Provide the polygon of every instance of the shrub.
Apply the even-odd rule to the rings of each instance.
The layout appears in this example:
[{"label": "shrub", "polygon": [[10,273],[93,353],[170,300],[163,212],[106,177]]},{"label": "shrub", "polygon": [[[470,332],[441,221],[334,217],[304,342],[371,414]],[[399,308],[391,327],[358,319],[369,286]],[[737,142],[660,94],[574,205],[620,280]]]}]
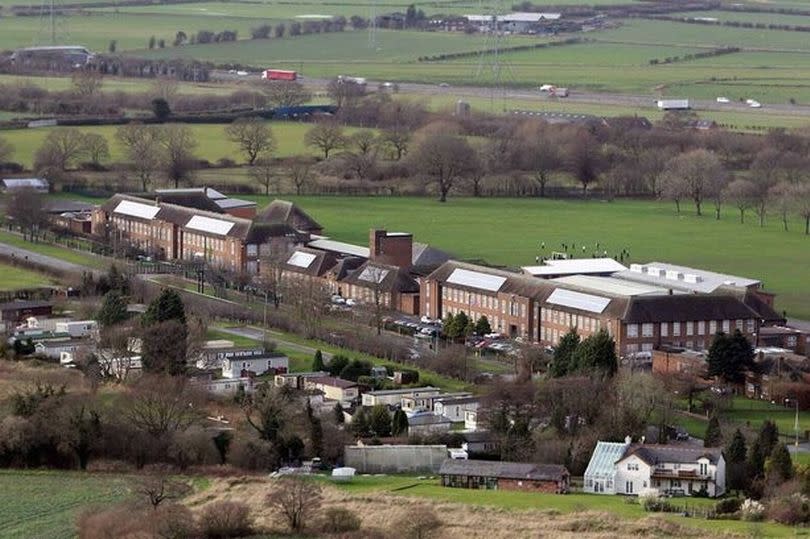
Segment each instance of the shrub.
[{"label": "shrub", "polygon": [[193,515],[190,509],[185,506],[178,504],[171,504],[160,508],[156,511],[151,512],[151,517],[152,528],[156,536],[162,538],[176,538],[191,537],[195,536],[196,529]]},{"label": "shrub", "polygon": [[430,507],[414,507],[394,524],[392,528],[398,537],[417,539],[424,539],[433,536],[436,531],[443,525]]},{"label": "shrub", "polygon": [[742,500],[738,498],[734,497],[735,498],[728,498],[718,501],[715,506],[715,511],[718,515],[721,514],[730,514],[735,513],[740,510],[742,504]]},{"label": "shrub", "polygon": [[668,512],[671,508],[670,504],[660,496],[656,489],[648,489],[641,492],[638,497],[638,502],[646,512]]},{"label": "shrub", "polygon": [[810,502],[807,497],[797,493],[788,496],[784,496],[773,500],[769,503],[767,511],[768,517],[773,520],[780,523],[793,526],[810,521]]},{"label": "shrub", "polygon": [[108,509],[99,510],[98,508],[85,510],[78,517],[76,523],[77,536],[81,539],[105,539],[114,537],[135,536],[146,533],[146,527],[141,511],[133,511],[131,507],[119,505]]},{"label": "shrub", "polygon": [[742,504],[740,508],[743,520],[755,522],[763,519],[765,512],[764,506],[758,501],[750,499],[746,499]]},{"label": "shrub", "polygon": [[324,515],[324,520],[322,528],[325,533],[343,533],[360,530],[361,525],[361,520],[355,513],[345,508],[339,507],[333,507],[325,510]]},{"label": "shrub", "polygon": [[203,508],[199,516],[199,531],[202,536],[211,539],[246,536],[252,533],[252,519],[250,515],[248,506],[240,502],[221,501],[210,504]]}]

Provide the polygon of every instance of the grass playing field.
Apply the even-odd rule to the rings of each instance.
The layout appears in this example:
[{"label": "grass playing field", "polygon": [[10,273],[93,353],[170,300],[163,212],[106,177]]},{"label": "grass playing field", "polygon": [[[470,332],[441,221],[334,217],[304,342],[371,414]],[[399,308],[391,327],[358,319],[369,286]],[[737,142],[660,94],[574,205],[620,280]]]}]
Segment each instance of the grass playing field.
[{"label": "grass playing field", "polygon": [[55,539],[75,537],[74,524],[75,517],[81,510],[95,506],[109,505],[123,500],[130,495],[128,480],[119,476],[72,472],[28,471],[5,471],[0,471],[0,536],[11,538],[43,538]]},{"label": "grass playing field", "polygon": [[[799,222],[794,220],[791,232],[784,233],[775,219],[762,228],[751,222],[741,225],[732,209],[725,210],[719,222],[709,215],[697,218],[687,205],[679,216],[672,203],[654,201],[568,201],[532,199],[489,199],[451,198],[447,205],[425,198],[289,197],[319,221],[330,236],[347,242],[366,243],[369,228],[376,227],[413,232],[416,239],[446,250],[463,259],[484,259],[491,263],[515,266],[535,264],[535,256],[548,255],[563,243],[585,245],[588,257],[596,241],[612,256],[624,249],[630,250],[631,262],[666,261],[761,279],[767,289],[777,294],[776,305],[793,317],[810,318],[810,285],[805,271],[810,264],[810,237],[805,236]],[[540,242],[545,242],[546,250],[540,250]],[[267,198],[256,197],[263,205]]]},{"label": "grass playing field", "polygon": [[0,264],[0,291],[7,291],[23,289],[29,289],[47,285],[52,282],[48,277],[40,273],[22,268],[4,264]]}]

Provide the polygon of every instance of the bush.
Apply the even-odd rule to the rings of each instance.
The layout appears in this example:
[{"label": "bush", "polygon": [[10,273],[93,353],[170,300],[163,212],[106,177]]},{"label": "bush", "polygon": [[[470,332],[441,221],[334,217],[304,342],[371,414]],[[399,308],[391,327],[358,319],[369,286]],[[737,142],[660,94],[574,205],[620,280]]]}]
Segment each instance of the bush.
[{"label": "bush", "polygon": [[750,499],[746,499],[742,504],[740,508],[743,520],[755,522],[763,519],[765,512],[764,506],[758,501]]},{"label": "bush", "polygon": [[788,496],[784,496],[773,500],[768,504],[767,514],[769,518],[782,524],[793,526],[805,523],[810,522],[810,502],[807,497],[797,493]]},{"label": "bush", "polygon": [[638,497],[638,502],[646,512],[669,512],[671,509],[671,505],[661,497],[656,489],[648,489],[641,492]]},{"label": "bush", "polygon": [[151,512],[151,527],[157,537],[164,538],[176,538],[191,537],[195,536],[196,528],[192,512],[185,506],[178,504],[170,504]]},{"label": "bush", "polygon": [[240,502],[221,501],[210,504],[203,508],[199,516],[199,531],[202,536],[211,539],[246,536],[252,534],[252,520],[250,516],[248,506]]},{"label": "bush", "polygon": [[108,509],[99,510],[98,508],[89,509],[81,513],[78,517],[76,523],[77,536],[81,539],[105,539],[115,537],[136,536],[147,533],[147,527],[144,521],[142,512],[132,510],[132,508],[124,505],[119,505]]},{"label": "bush", "polygon": [[715,506],[715,511],[718,515],[723,514],[730,514],[735,513],[740,510],[742,504],[742,500],[738,498],[734,497],[735,498],[728,498],[718,501]]},{"label": "bush", "polygon": [[333,507],[325,510],[324,515],[324,522],[321,530],[327,533],[343,533],[360,530],[361,525],[361,520],[355,513],[345,508],[339,507]]}]

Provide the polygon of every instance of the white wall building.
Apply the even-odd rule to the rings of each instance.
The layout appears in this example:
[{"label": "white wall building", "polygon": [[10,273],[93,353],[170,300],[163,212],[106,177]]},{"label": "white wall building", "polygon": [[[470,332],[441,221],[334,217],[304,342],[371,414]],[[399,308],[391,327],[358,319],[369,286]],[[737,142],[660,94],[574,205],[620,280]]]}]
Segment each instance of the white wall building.
[{"label": "white wall building", "polygon": [[230,357],[222,360],[222,376],[225,378],[241,378],[243,372],[249,372],[257,375],[261,375],[269,371],[278,372],[286,372],[289,367],[289,359],[285,356],[269,356],[263,355],[261,356]]},{"label": "white wall building", "polygon": [[362,395],[362,406],[373,406],[378,404],[395,405],[401,405],[402,399],[407,397],[416,398],[439,394],[442,390],[429,386],[424,387],[395,389],[393,390],[384,390],[368,392]]},{"label": "white wall building", "polygon": [[437,400],[434,404],[434,414],[446,417],[454,422],[461,422],[465,421],[465,413],[468,411],[476,411],[480,405],[480,400],[478,397],[469,396],[465,397],[453,397]]},{"label": "white wall building", "polygon": [[720,448],[706,448],[681,445],[630,444],[629,440],[624,443],[598,442],[584,477],[584,491],[594,493],[636,495],[649,489],[654,489],[664,494],[678,494],[688,496],[705,489],[710,497],[717,497],[725,494],[725,461]]}]

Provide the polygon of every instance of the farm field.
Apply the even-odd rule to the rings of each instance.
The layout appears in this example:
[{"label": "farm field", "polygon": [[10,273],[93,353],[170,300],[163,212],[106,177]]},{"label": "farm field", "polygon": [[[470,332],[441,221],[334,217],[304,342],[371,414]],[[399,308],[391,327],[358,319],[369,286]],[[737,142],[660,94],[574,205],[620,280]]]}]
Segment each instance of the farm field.
[{"label": "farm field", "polygon": [[[50,91],[60,91],[70,89],[72,85],[71,79],[67,77],[47,76],[23,76],[4,74],[0,74],[0,84],[7,85],[34,85]],[[129,93],[150,91],[154,86],[154,79],[148,79],[118,78],[120,77],[105,76],[102,85],[102,92],[124,91]],[[209,82],[205,83],[183,82],[178,82],[178,94],[228,94],[240,88],[241,83],[227,83]],[[8,113],[18,117],[18,113]]]},{"label": "farm field", "polygon": [[[412,231],[416,239],[446,250],[463,259],[483,259],[494,264],[514,266],[533,264],[536,256],[551,254],[538,249],[543,241],[549,251],[562,243],[593,245],[597,240],[613,255],[625,247],[631,254],[631,262],[662,260],[761,279],[768,290],[777,294],[776,308],[786,310],[789,316],[810,319],[810,285],[805,271],[810,264],[810,240],[794,221],[791,232],[782,232],[778,222],[770,222],[762,229],[752,222],[740,225],[734,211],[726,209],[718,222],[711,216],[696,217],[688,205],[680,216],[671,203],[654,201],[569,201],[529,199],[492,199],[452,198],[444,205],[428,198],[289,197],[317,219],[332,238],[364,244],[370,227]],[[265,197],[255,197],[262,205],[269,200]]]},{"label": "farm field", "polygon": [[[226,138],[224,130],[227,124],[194,124],[189,126],[199,144],[194,154],[213,163],[222,158],[232,159],[239,163],[245,160],[239,152],[237,145]],[[63,127],[0,131],[0,135],[11,143],[15,148],[13,159],[30,168],[36,151],[50,131],[54,129],[66,129]],[[311,125],[291,122],[270,122],[277,144],[276,156],[280,157],[313,153],[304,144],[304,135]],[[115,137],[117,126],[90,126],[78,128],[83,132],[91,132],[100,134],[106,137],[110,146],[111,161],[124,160],[124,151]],[[346,133],[351,133],[354,129],[347,129]]]},{"label": "farm field", "polygon": [[48,285],[52,282],[48,277],[40,273],[23,268],[5,264],[0,264],[0,291],[6,291],[35,288]]},{"label": "farm field", "polygon": [[121,476],[59,471],[5,471],[0,471],[0,536],[4,537],[64,539],[75,537],[74,519],[82,509],[116,503],[125,499],[130,495],[128,480]]},{"label": "farm field", "polygon": [[[679,12],[673,15],[677,17],[706,18],[715,18],[722,22],[727,21],[750,23],[775,24],[785,24],[797,26],[810,26],[810,16],[806,16],[774,13],[760,13],[742,12],[731,10],[718,10],[714,11]],[[806,9],[810,4],[805,4]]]}]

